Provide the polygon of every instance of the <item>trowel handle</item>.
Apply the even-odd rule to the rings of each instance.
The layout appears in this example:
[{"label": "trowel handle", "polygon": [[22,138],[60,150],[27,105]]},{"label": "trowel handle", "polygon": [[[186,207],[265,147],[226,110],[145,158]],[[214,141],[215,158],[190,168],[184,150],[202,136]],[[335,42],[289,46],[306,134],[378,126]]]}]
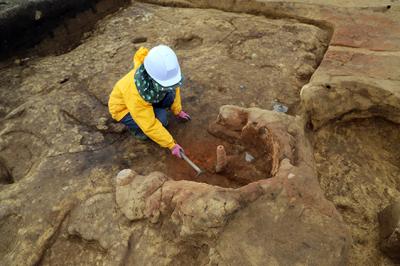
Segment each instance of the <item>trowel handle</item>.
[{"label": "trowel handle", "polygon": [[184,150],[183,152],[181,149],[180,154],[183,160],[185,160],[198,174],[202,173],[201,169],[195,164],[185,155]]}]

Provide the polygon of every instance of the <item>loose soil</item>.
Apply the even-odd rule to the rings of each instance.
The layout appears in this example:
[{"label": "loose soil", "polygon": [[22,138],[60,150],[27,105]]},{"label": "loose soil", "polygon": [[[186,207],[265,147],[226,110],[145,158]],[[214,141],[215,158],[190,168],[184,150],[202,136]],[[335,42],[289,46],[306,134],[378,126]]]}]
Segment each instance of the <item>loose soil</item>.
[{"label": "loose soil", "polygon": [[240,184],[234,180],[222,174],[218,174],[215,172],[216,156],[216,147],[219,145],[224,145],[227,151],[227,154],[238,151],[238,147],[217,139],[210,136],[209,138],[200,140],[195,140],[185,145],[185,152],[188,157],[205,172],[197,176],[195,171],[183,160],[180,160],[169,156],[166,161],[166,173],[174,179],[177,180],[187,180],[206,183],[219,186],[236,188],[240,186]]},{"label": "loose soil", "polygon": [[[267,155],[265,149],[262,145],[256,148],[240,143],[231,143],[214,137],[210,135],[206,139],[184,140],[185,145],[185,154],[205,172],[197,176],[195,171],[184,161],[169,156],[166,161],[166,173],[176,180],[187,180],[206,183],[223,187],[229,187],[236,188],[261,179],[265,179],[271,177],[269,171],[272,167],[267,164],[272,162],[266,159]],[[215,169],[216,163],[216,149],[218,145],[223,145],[226,151],[228,164],[223,172],[216,173]],[[255,159],[250,160],[246,160],[246,153]]]}]

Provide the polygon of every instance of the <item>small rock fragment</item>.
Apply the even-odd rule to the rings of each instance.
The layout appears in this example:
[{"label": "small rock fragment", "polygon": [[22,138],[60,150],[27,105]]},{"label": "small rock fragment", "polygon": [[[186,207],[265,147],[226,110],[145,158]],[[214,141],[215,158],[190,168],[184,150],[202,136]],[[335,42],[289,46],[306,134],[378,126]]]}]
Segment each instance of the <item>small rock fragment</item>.
[{"label": "small rock fragment", "polygon": [[116,180],[116,185],[119,186],[124,186],[128,184],[132,181],[136,174],[133,170],[129,169],[123,169],[125,170],[121,170],[117,175]]},{"label": "small rock fragment", "polygon": [[287,113],[288,109],[288,107],[279,102],[275,100],[273,103],[273,110],[277,112],[286,113]]},{"label": "small rock fragment", "polygon": [[109,128],[105,125],[97,125],[96,128],[101,131],[105,131]]},{"label": "small rock fragment", "polygon": [[42,11],[38,10],[36,10],[35,13],[35,20],[37,21],[41,19],[43,15]]},{"label": "small rock fragment", "polygon": [[251,162],[255,159],[250,153],[246,152],[245,153],[245,158],[246,162]]},{"label": "small rock fragment", "polygon": [[98,124],[101,125],[105,125],[108,119],[105,117],[100,117],[98,120]]},{"label": "small rock fragment", "polygon": [[17,65],[21,66],[25,64],[30,58],[24,58],[20,59],[18,58],[14,60],[14,64]]},{"label": "small rock fragment", "polygon": [[101,117],[100,119],[99,117],[96,127],[99,130],[104,131],[108,129],[108,126],[106,125],[107,121],[107,118],[103,117]]}]

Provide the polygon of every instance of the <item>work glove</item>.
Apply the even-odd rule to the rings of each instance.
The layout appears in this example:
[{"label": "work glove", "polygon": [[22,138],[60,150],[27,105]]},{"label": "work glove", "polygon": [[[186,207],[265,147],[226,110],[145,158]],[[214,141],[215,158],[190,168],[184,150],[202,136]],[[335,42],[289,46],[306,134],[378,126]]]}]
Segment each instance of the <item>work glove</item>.
[{"label": "work glove", "polygon": [[184,152],[182,147],[178,144],[175,144],[171,150],[172,155],[177,157],[178,158],[182,159],[181,154],[182,153]]},{"label": "work glove", "polygon": [[192,119],[191,118],[189,114],[183,111],[180,111],[178,115],[177,116],[180,120],[184,121],[188,121]]}]

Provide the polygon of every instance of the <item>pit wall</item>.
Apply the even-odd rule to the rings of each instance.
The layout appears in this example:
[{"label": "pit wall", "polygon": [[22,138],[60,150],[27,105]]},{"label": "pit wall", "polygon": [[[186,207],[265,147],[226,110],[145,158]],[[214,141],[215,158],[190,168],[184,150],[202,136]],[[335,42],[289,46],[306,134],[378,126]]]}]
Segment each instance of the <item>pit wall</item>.
[{"label": "pit wall", "polygon": [[59,54],[76,47],[80,42],[85,32],[89,32],[94,26],[97,21],[108,14],[116,11],[120,8],[129,4],[130,0],[71,0],[69,1],[57,0],[46,1],[42,0],[34,1],[30,0],[24,1],[14,1],[5,2],[0,4],[0,59],[5,59],[13,56],[17,53],[27,53],[23,51],[34,46],[43,40],[51,39],[40,46],[44,47],[38,51],[39,55],[45,55],[54,53]]}]

